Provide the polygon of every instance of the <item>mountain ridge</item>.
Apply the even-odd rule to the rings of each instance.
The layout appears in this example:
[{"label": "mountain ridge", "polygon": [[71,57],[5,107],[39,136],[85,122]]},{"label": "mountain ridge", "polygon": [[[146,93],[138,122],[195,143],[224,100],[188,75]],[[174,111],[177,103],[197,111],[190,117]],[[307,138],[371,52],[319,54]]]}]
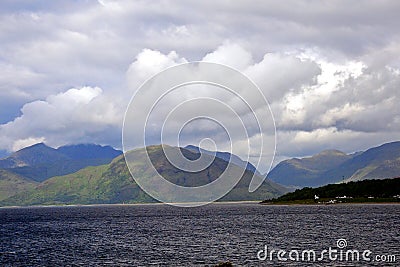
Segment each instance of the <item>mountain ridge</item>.
[{"label": "mountain ridge", "polygon": [[219,158],[224,159],[222,160],[229,161],[232,157],[232,163],[240,167],[245,168],[250,171],[258,175],[261,175],[254,165],[249,162],[243,160],[238,156],[234,154],[228,153],[230,152],[217,151],[215,152],[211,151],[192,145],[188,145],[183,148],[197,152],[203,152],[210,155],[214,155]]},{"label": "mountain ridge", "polygon": [[[137,199],[124,199],[132,202],[148,199],[145,193],[138,191],[129,184],[124,183],[131,175],[125,170],[122,152],[109,147],[91,144],[69,145],[55,149],[40,143],[21,150],[0,161],[3,167],[8,166],[13,168],[0,168],[0,200],[44,186],[48,183],[64,184],[63,179],[67,179],[80,185],[83,189],[76,189],[85,191],[84,187],[91,184],[95,179],[100,172],[101,166],[105,166],[109,180],[117,179],[116,184],[123,186],[124,190],[112,193],[124,197],[129,192],[135,192]],[[363,151],[349,154],[336,150],[325,150],[310,157],[289,159],[281,162],[268,173],[266,182],[275,194],[288,190],[288,186],[302,187],[307,186],[313,187],[327,184],[362,180],[367,179],[382,179],[400,176],[400,142],[391,142]],[[247,163],[235,155],[224,152],[217,152],[215,166],[207,173],[198,174],[197,179],[190,181],[187,175],[173,168],[162,157],[158,146],[153,146],[159,153],[154,164],[175,183],[184,186],[197,186],[209,183],[216,177],[226,163],[226,159],[231,157],[239,159],[239,166],[235,164],[238,168],[244,169],[248,172],[246,178],[250,177],[250,173],[254,173]],[[192,160],[199,156],[200,147],[190,146],[186,148],[179,148],[184,155]],[[236,190],[235,197],[231,199],[250,198],[242,183],[240,190]],[[146,168],[139,158],[137,163],[142,166],[139,172],[141,175]],[[123,197],[111,197],[107,201],[124,201]],[[108,154],[110,158],[95,158],[99,155],[104,155],[98,151]],[[88,174],[93,180],[87,181],[82,175]],[[135,153],[143,153],[145,148],[137,148]],[[214,152],[201,150],[211,157]],[[89,166],[99,166],[99,169],[94,170]],[[267,190],[263,189],[265,194],[272,194]],[[117,177],[109,177],[112,172]],[[56,178],[46,183],[46,180],[54,178]],[[85,150],[85,154],[78,152]],[[115,160],[120,163],[115,165]],[[105,201],[101,197],[99,201]],[[80,184],[83,180],[86,183]],[[108,183],[103,179],[103,183]]]},{"label": "mountain ridge", "polygon": [[[301,187],[308,186],[318,186],[345,181],[357,181],[365,179],[382,179],[400,176],[400,145],[400,141],[396,141],[383,144],[379,146],[370,148],[365,151],[347,154],[337,150],[327,150],[332,152],[327,153],[323,151],[313,156],[300,159],[295,158],[286,160],[279,163],[267,176],[274,181],[286,185],[292,185]],[[321,162],[321,156],[326,158]]]},{"label": "mountain ridge", "polygon": [[[122,155],[117,157],[110,163],[105,165],[88,167],[75,173],[51,178],[39,184],[33,189],[20,193],[0,202],[1,205],[26,205],[59,204],[88,204],[111,203],[133,203],[154,202],[156,201],[142,191],[132,178],[125,162],[125,157]],[[223,168],[228,163],[219,158],[215,158],[213,163],[204,170],[194,173],[183,171],[170,166],[168,160],[162,153],[161,145],[148,148],[150,158],[156,162],[155,167],[169,181],[182,186],[194,186],[214,180],[223,172]],[[242,178],[237,185],[223,200],[260,200],[265,198],[265,196],[274,197],[289,191],[287,188],[267,180],[254,194],[248,192],[248,185],[253,175],[250,171],[245,170]],[[151,174],[145,161],[137,159],[143,159],[146,147],[128,152],[128,157],[135,159],[135,165],[133,171],[134,175],[142,175],[146,177]],[[198,157],[199,155],[183,148],[171,148],[174,149],[180,149],[187,157],[192,158]],[[237,165],[235,170],[243,170]]]},{"label": "mountain ridge", "polygon": [[26,147],[20,150],[13,153],[7,157],[0,160],[0,168],[5,168],[10,169],[10,168],[30,166],[45,163],[52,163],[54,162],[68,159],[67,157],[57,152],[57,150],[48,146],[43,143],[38,143],[31,146]]},{"label": "mountain ridge", "polygon": [[60,147],[56,149],[48,146],[43,143],[38,143],[15,152],[5,158],[0,160],[0,169],[5,169],[35,181],[41,182],[51,177],[63,175],[75,172],[87,166],[95,166],[108,163],[117,156],[122,154],[122,152],[111,147],[92,144],[69,145]]}]

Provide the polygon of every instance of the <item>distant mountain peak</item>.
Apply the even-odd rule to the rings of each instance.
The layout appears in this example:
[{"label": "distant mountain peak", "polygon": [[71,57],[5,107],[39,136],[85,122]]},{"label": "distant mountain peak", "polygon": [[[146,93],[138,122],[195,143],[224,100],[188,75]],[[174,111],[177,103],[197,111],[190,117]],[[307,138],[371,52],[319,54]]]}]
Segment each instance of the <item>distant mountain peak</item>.
[{"label": "distant mountain peak", "polygon": [[215,151],[211,151],[192,145],[188,145],[183,148],[193,152],[199,153],[200,151],[205,153],[211,155],[215,153],[216,157],[228,162],[230,161],[234,164],[241,167],[246,169],[256,174],[261,175],[256,168],[256,167],[249,162],[243,160],[238,156],[234,154],[232,154],[228,152]]},{"label": "distant mountain peak", "polygon": [[101,148],[110,147],[111,149],[111,146],[107,145],[103,145],[91,143],[79,143],[77,144],[69,144],[58,147],[58,149],[63,148],[69,148],[73,147],[76,148],[83,147],[81,148],[96,147],[103,147]]},{"label": "distant mountain peak", "polygon": [[106,146],[95,144],[73,144],[71,145],[67,145],[59,147],[57,151],[71,158],[76,160],[81,159],[104,158],[114,158],[122,154],[122,152],[113,148],[110,146]]},{"label": "distant mountain peak", "polygon": [[[152,179],[153,168],[167,180],[174,184],[189,187],[201,186],[217,180],[226,170],[228,163],[222,159],[216,157],[206,169],[196,172],[181,170],[170,163],[160,144],[150,147],[134,149],[126,153],[127,158],[135,163],[129,170],[127,166],[125,158],[121,156],[115,159],[110,164],[82,169],[77,172],[63,176],[52,177],[47,181],[43,182],[31,189],[17,193],[0,202],[1,205],[59,204],[61,203],[72,204],[126,203],[154,202],[155,200],[141,189],[132,178],[130,174],[145,179]],[[220,200],[225,201],[261,200],[259,199],[277,197],[289,191],[290,189],[267,180],[253,193],[248,192],[248,187],[254,174],[236,165],[229,169],[229,176],[235,179],[240,178],[239,182]],[[167,146],[167,149],[179,151],[193,158],[199,154],[183,148]],[[191,201],[197,201],[197,197],[194,193]],[[153,164],[149,164],[146,155],[148,155]]]},{"label": "distant mountain peak", "polygon": [[33,147],[38,147],[43,146],[48,147],[44,142],[40,142],[26,147],[26,148]]},{"label": "distant mountain peak", "polygon": [[94,166],[106,164],[116,157],[122,154],[122,152],[113,148],[110,146],[104,146],[93,144],[83,144],[63,146],[57,149],[50,147],[43,143],[38,143],[24,148],[18,151],[13,153],[4,159],[0,159],[0,168],[12,170],[14,172],[25,177],[38,181],[45,180],[53,176],[57,176],[67,174],[78,170],[87,166]]},{"label": "distant mountain peak", "polygon": [[395,141],[371,148],[363,152],[357,152],[348,155],[338,150],[325,150],[311,157],[296,159],[291,159],[283,161],[276,166],[267,176],[274,181],[285,185],[306,186],[318,186],[330,183],[335,183],[347,178],[347,181],[355,181],[365,179],[378,179],[396,177],[400,176],[400,141]]},{"label": "distant mountain peak", "polygon": [[39,143],[37,143],[23,148],[15,152],[17,153],[17,152],[29,150],[34,149],[55,149],[53,148],[52,148],[46,145],[45,143],[41,142]]},{"label": "distant mountain peak", "polygon": [[48,146],[43,143],[36,143],[38,144],[31,145],[13,153],[7,157],[0,160],[0,168],[10,168],[30,166],[46,163],[50,163],[62,160],[67,159],[67,157],[58,153],[55,149]]}]

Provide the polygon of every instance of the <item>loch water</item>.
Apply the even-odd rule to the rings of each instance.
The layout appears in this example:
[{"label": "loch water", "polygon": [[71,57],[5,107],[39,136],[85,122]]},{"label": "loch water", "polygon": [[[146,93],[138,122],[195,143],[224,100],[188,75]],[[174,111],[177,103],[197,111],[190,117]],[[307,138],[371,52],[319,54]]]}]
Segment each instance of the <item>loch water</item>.
[{"label": "loch water", "polygon": [[[36,207],[0,208],[0,266],[214,266],[221,262],[231,261],[234,266],[400,266],[400,205],[371,204],[304,206],[270,206],[253,203],[218,203],[194,208],[181,208],[162,204],[148,205],[109,205],[87,206]],[[337,249],[337,257],[342,252],[342,259],[333,260],[326,257],[314,261],[291,259],[287,259],[290,251],[314,250],[319,257],[322,250]],[[343,256],[346,250],[371,251],[369,257],[372,261],[347,261]],[[283,259],[278,259],[276,251],[270,254],[271,250],[282,250],[286,252]],[[376,260],[375,256],[382,256],[386,262]],[[268,257],[264,257],[266,248]]]}]

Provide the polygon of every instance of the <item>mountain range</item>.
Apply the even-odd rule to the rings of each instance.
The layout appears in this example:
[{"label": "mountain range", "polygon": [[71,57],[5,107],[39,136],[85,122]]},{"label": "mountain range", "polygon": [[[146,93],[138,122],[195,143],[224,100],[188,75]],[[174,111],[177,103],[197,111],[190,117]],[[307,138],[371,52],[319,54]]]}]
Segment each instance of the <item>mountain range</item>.
[{"label": "mountain range", "polygon": [[117,156],[123,153],[109,146],[103,146],[91,144],[84,144],[63,146],[57,149],[52,148],[42,143],[40,143],[22,149],[0,160],[0,200],[5,199],[19,192],[34,188],[44,181],[52,177],[73,173],[88,166],[96,166],[106,164],[110,162]]},{"label": "mountain range", "polygon": [[189,145],[184,148],[193,151],[197,153],[205,153],[209,155],[214,155],[219,158],[223,160],[228,162],[231,160],[232,163],[238,166],[246,169],[258,175],[261,175],[253,164],[249,163],[251,162],[244,161],[239,157],[236,155],[232,154],[228,152],[222,152],[218,151],[216,152],[210,151],[193,145]]},{"label": "mountain range", "polygon": [[268,178],[280,184],[301,187],[309,186],[314,187],[333,183],[364,180],[371,179],[380,179],[398,177],[400,174],[400,142],[391,142],[380,146],[371,148],[365,151],[351,154],[346,154],[337,150],[327,150],[313,156],[304,158],[295,158],[282,161],[272,170],[267,175]]},{"label": "mountain range", "polygon": [[[122,152],[111,147],[91,144],[65,146],[55,149],[41,143],[20,150],[0,160],[0,205],[63,204],[119,203],[123,202],[132,203],[155,201],[141,190],[131,177],[125,162]],[[193,146],[188,146],[184,148],[168,147],[173,150],[179,149],[188,158],[194,160],[200,156],[200,152],[210,156],[215,153],[216,157],[206,170],[195,173],[187,173],[178,169],[169,163],[162,151],[161,146],[154,146],[131,151],[127,153],[134,159],[136,167],[132,170],[134,174],[150,179],[149,168],[145,163],[145,149],[151,152],[153,162],[157,170],[173,183],[183,186],[198,186],[214,181],[225,169],[229,160],[236,165],[233,176],[237,177],[244,171],[239,184],[222,200],[255,200],[279,196],[291,190],[295,187],[314,187],[334,183],[372,179],[378,179],[400,177],[400,142],[393,142],[352,154],[347,154],[337,150],[326,150],[307,158],[295,158],[282,161],[266,175],[267,179],[255,193],[249,194],[248,185],[253,174],[260,175],[252,164],[242,160],[238,156],[225,152],[212,152]]]},{"label": "mountain range", "polygon": [[[125,159],[123,155],[115,158],[111,163],[99,166],[90,166],[69,175],[53,177],[35,186],[0,201],[0,205],[26,205],[49,204],[83,204],[106,203],[131,203],[152,202],[156,201],[139,188],[132,178],[126,165]],[[213,181],[218,178],[225,169],[228,163],[224,160],[216,157],[207,169],[197,172],[188,172],[178,169],[169,162],[164,153],[161,146],[154,146],[130,151],[127,155],[136,164],[131,170],[134,175],[140,175],[151,181],[151,171],[145,160],[147,150],[156,170],[171,182],[178,185],[190,187],[203,185]],[[267,179],[260,188],[252,193],[247,192],[253,173],[238,166],[234,166],[233,170],[230,174],[233,178],[243,173],[239,182],[222,200],[258,200],[280,196],[290,190]],[[184,148],[168,147],[172,150],[180,150],[189,160],[196,160],[200,154]]]},{"label": "mountain range", "polygon": [[85,167],[102,165],[108,163],[117,156],[122,154],[122,152],[109,146],[103,146],[91,144],[84,144],[63,146],[55,149],[41,143],[21,149],[7,157],[0,160],[0,168],[19,175],[37,182],[43,181],[51,177],[56,176],[63,175],[75,172]]}]

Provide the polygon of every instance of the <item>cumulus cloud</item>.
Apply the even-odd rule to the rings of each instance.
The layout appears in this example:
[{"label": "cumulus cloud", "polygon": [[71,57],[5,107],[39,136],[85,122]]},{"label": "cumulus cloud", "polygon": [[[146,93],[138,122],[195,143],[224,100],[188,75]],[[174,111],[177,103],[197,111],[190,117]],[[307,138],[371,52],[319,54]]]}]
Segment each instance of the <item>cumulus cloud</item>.
[{"label": "cumulus cloud", "polygon": [[34,142],[43,141],[50,145],[57,146],[72,142],[102,142],[101,136],[108,133],[110,127],[120,127],[121,116],[119,111],[112,103],[105,99],[100,88],[96,87],[84,87],[80,88],[72,88],[63,93],[48,96],[45,100],[31,102],[24,105],[21,111],[22,115],[12,121],[0,126],[1,146],[6,149],[14,151],[26,145],[30,145]]},{"label": "cumulus cloud", "polygon": [[[225,64],[242,71],[256,83],[268,99],[275,117],[278,133],[278,157],[309,155],[327,148],[338,148],[350,152],[396,139],[400,129],[399,107],[400,65],[399,1],[359,1],[353,4],[346,1],[255,1],[250,5],[242,0],[231,3],[211,1],[188,2],[109,1],[57,1],[56,5],[40,0],[29,6],[13,1],[1,1],[0,7],[0,149],[15,150],[36,141],[44,141],[52,145],[81,142],[99,142],[119,146],[121,126],[124,111],[132,94],[144,81],[165,68],[185,62],[202,60]],[[231,105],[238,106],[234,98],[216,90],[213,95]],[[170,101],[181,101],[193,95],[183,92]],[[245,147],[239,140],[236,147],[241,154]]]},{"label": "cumulus cloud", "polygon": [[252,54],[248,51],[247,51],[241,46],[235,43],[225,42],[225,44],[221,45],[214,51],[205,55],[202,59],[202,61],[215,63],[224,64],[237,69],[243,72],[247,67],[253,63]]},{"label": "cumulus cloud", "polygon": [[267,97],[271,104],[277,101],[281,101],[283,96],[289,93],[295,93],[302,89],[305,86],[309,86],[315,83],[317,78],[321,71],[320,66],[314,61],[307,59],[302,59],[295,55],[287,55],[280,53],[269,53],[264,55],[263,59],[255,64],[247,66],[245,73],[257,84]]},{"label": "cumulus cloud", "polygon": [[[312,3],[313,8],[308,8],[309,1],[287,1],[283,3],[272,1],[254,1],[251,6],[241,0],[228,5],[224,2],[206,1],[200,3],[174,2],[166,1],[161,3],[120,1],[58,1],[57,5],[37,1],[30,6],[2,0],[0,11],[0,57],[3,62],[0,66],[1,72],[6,72],[7,68],[22,68],[40,76],[41,82],[31,84],[29,88],[18,85],[18,89],[33,96],[29,101],[45,98],[49,94],[62,92],[73,86],[80,86],[86,84],[95,84],[103,88],[118,87],[127,67],[142,50],[146,48],[167,54],[171,51],[175,51],[188,60],[198,60],[209,54],[204,60],[216,60],[238,68],[246,66],[251,61],[250,54],[258,61],[268,52],[283,52],[317,47],[331,60],[345,59],[350,56],[360,58],[383,65],[398,55],[398,27],[400,23],[397,13],[399,3],[392,1],[376,4],[370,1],[362,1],[356,4],[338,1],[329,4],[317,1]],[[239,44],[246,49],[240,52],[238,47],[231,46],[232,52],[237,52],[234,57],[222,59],[215,48],[225,42]],[[7,83],[15,81],[14,76],[7,78]]]},{"label": "cumulus cloud", "polygon": [[[276,121],[278,138],[278,156],[282,157],[313,154],[327,148],[340,148],[347,152],[355,151],[387,141],[395,140],[394,132],[399,130],[399,111],[396,104],[400,99],[397,90],[400,84],[398,80],[399,70],[387,67],[378,70],[374,70],[368,67],[366,62],[350,60],[341,63],[331,62],[317,53],[267,53],[259,62],[252,60],[252,54],[239,45],[226,42],[204,57],[208,61],[224,63],[243,70],[249,77],[253,79],[270,101]],[[180,102],[185,100],[181,92],[165,102],[163,106],[167,111],[175,105],[173,100]],[[232,96],[223,95],[213,92],[211,96],[222,99],[235,107],[235,102],[231,100]],[[243,140],[236,143],[235,148],[240,156],[247,148]],[[245,55],[243,61],[247,64],[233,60],[229,64],[229,59],[238,54]],[[161,59],[167,60],[168,56],[152,52]],[[140,66],[139,60],[131,65]],[[197,131],[197,137],[204,136]]]},{"label": "cumulus cloud", "polygon": [[[351,60],[340,64],[328,61],[314,53],[266,53],[259,62],[253,60],[253,55],[240,45],[226,42],[201,58],[207,61],[223,63],[243,70],[260,88],[270,102],[276,120],[278,139],[278,156],[283,157],[317,152],[322,149],[343,147],[349,152],[348,142],[352,142],[354,150],[365,147],[365,142],[371,144],[376,140],[393,139],[400,128],[399,110],[397,106],[400,97],[396,90],[400,84],[400,70],[390,67],[379,69],[369,68],[364,62]],[[161,70],[188,61],[174,51],[165,54],[157,50],[144,49],[136,57],[127,70],[126,75],[129,89],[121,88],[117,91],[113,90],[108,93],[98,87],[88,87],[72,88],[61,93],[50,95],[44,99],[25,104],[21,110],[21,115],[12,121],[0,126],[0,133],[3,138],[2,148],[14,150],[37,141],[44,141],[55,146],[73,142],[97,142],[112,143],[119,146],[121,124],[123,115],[130,96],[144,81]],[[234,96],[214,89],[201,88],[194,91],[184,89],[163,99],[159,113],[165,115],[180,103],[188,99],[205,94],[226,103],[234,108],[240,107]],[[185,139],[185,143],[198,142],[208,135],[219,136],[213,127],[196,128],[191,130],[187,127],[189,134]],[[235,140],[235,151],[241,156],[248,147],[248,143],[243,140]],[[243,55],[244,61],[228,60],[239,54]],[[227,114],[225,121],[233,125],[235,120]],[[155,118],[158,125],[162,124],[164,117]],[[228,144],[222,144],[221,149],[229,149]],[[257,133],[249,138],[258,138]]]},{"label": "cumulus cloud", "polygon": [[161,71],[167,68],[178,64],[188,62],[185,58],[180,57],[174,50],[165,55],[158,51],[149,49],[145,49],[137,55],[136,59],[129,67],[127,73],[127,78],[128,86],[133,89],[136,89],[147,79]]}]

